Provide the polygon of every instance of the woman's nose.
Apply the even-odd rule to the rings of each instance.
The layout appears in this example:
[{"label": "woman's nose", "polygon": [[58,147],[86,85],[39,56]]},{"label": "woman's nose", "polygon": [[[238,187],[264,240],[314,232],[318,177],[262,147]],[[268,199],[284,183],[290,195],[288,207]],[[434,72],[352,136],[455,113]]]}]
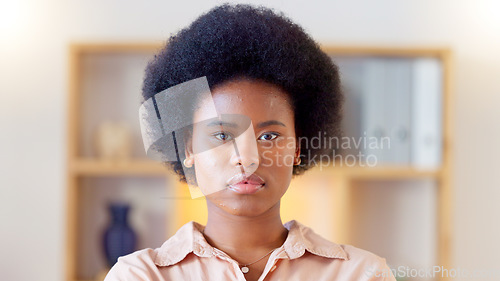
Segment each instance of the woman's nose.
[{"label": "woman's nose", "polygon": [[257,144],[254,133],[253,132],[253,128],[249,127],[252,128],[246,131],[246,132],[235,138],[233,144],[234,150],[231,157],[231,164],[235,166],[242,166],[245,168],[254,167],[253,171],[248,172],[253,172],[258,167],[259,163],[259,156]]}]

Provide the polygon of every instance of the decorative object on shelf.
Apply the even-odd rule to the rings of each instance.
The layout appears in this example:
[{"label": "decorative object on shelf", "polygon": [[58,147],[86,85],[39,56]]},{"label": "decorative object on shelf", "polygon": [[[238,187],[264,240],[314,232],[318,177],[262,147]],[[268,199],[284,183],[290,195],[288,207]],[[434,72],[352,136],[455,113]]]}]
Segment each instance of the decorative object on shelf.
[{"label": "decorative object on shelf", "polygon": [[109,203],[109,210],[111,214],[111,221],[104,234],[103,241],[104,251],[109,267],[112,267],[116,262],[119,257],[131,253],[135,250],[137,238],[135,233],[128,223],[128,216],[130,208],[130,205],[125,203]]},{"label": "decorative object on shelf", "polygon": [[130,159],[131,149],[131,133],[128,124],[124,122],[103,121],[97,128],[95,136],[95,148],[98,156],[101,160],[115,162],[122,162]]}]

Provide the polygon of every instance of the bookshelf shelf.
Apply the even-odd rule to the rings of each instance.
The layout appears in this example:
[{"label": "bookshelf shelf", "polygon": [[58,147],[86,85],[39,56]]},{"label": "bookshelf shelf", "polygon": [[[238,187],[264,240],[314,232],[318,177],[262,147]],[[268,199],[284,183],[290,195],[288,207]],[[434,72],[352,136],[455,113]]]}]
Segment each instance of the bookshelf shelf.
[{"label": "bookshelf shelf", "polygon": [[70,163],[70,170],[75,174],[82,176],[115,176],[119,175],[128,176],[164,176],[168,175],[167,168],[161,164],[156,162],[145,160],[137,160],[121,162],[109,162],[93,159],[78,159]]},{"label": "bookshelf shelf", "polygon": [[414,168],[394,167],[374,168],[354,167],[352,168],[342,168],[337,171],[333,170],[332,173],[336,174],[335,173],[343,175],[352,179],[412,179],[431,178],[435,178],[439,175],[440,171],[438,170],[421,170]]}]

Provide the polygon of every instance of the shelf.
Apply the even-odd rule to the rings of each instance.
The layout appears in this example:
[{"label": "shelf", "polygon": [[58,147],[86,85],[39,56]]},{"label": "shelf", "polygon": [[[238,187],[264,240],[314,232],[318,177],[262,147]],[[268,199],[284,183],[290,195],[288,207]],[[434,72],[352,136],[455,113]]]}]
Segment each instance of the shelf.
[{"label": "shelf", "polygon": [[419,169],[411,167],[379,166],[381,167],[363,167],[359,166],[347,167],[324,166],[318,169],[318,167],[306,172],[306,174],[324,173],[323,172],[329,173],[337,177],[346,177],[350,179],[382,179],[386,180],[399,179],[414,179],[435,178],[439,177],[441,173],[441,169]]},{"label": "shelf", "polygon": [[94,159],[76,159],[69,164],[70,170],[73,174],[84,176],[107,176],[111,175],[120,176],[128,176],[132,175],[139,176],[149,176],[153,175],[160,176],[166,176],[170,173],[167,167],[160,163],[147,160],[133,160],[126,162],[107,162]]},{"label": "shelf", "polygon": [[438,177],[440,170],[422,170],[414,168],[408,167],[381,167],[375,168],[355,167],[352,168],[342,168],[340,172],[351,178],[356,179],[413,179],[430,178],[434,178]]},{"label": "shelf", "polygon": [[[96,176],[119,175],[127,176],[130,175],[143,175],[147,176],[154,175],[168,175],[170,172],[167,167],[160,163],[148,160],[133,160],[126,162],[107,162],[89,158],[85,159],[77,159],[70,164],[70,170],[77,175]],[[442,171],[438,169],[430,169],[426,170],[409,167],[396,167],[392,166],[382,167],[362,167],[358,166],[350,167],[344,167],[326,166],[328,167],[315,168],[305,173],[311,174],[325,172],[354,179],[410,179],[435,178],[439,176]]]},{"label": "shelf", "polygon": [[119,53],[130,53],[134,54],[139,53],[151,53],[153,54],[161,49],[162,45],[161,42],[155,43],[143,43],[131,42],[127,43],[123,42],[121,43],[74,43],[70,45],[71,51],[77,54],[97,54],[110,53],[114,54]]}]

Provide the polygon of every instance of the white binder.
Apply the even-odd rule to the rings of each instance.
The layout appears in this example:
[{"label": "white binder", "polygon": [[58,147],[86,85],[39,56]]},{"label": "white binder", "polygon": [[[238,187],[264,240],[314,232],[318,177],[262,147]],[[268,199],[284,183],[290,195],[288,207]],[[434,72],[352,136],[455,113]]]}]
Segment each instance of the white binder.
[{"label": "white binder", "polygon": [[413,81],[412,108],[412,133],[411,162],[413,167],[424,169],[431,169],[439,167],[441,163],[442,145],[441,133],[442,127],[442,68],[438,59],[432,58],[419,58],[414,60],[412,80]]}]

